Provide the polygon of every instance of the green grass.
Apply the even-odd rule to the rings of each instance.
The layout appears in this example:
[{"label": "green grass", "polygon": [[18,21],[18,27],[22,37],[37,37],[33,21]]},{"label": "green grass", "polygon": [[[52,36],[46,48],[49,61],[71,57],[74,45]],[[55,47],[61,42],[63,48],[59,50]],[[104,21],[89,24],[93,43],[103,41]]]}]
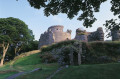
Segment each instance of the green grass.
[{"label": "green grass", "polygon": [[12,75],[18,73],[16,72],[7,72],[5,73],[0,73],[0,79],[4,79]]},{"label": "green grass", "polygon": [[58,68],[58,65],[56,64],[49,64],[51,65],[45,66],[42,68],[43,69],[32,73],[26,74],[18,77],[15,79],[45,79],[55,72]]},{"label": "green grass", "polygon": [[17,60],[16,61],[14,64],[14,66],[21,65],[34,65],[42,63],[41,62],[40,58],[39,53],[35,53],[37,54],[33,54],[29,56],[27,56],[23,58],[21,58]]},{"label": "green grass", "polygon": [[[12,61],[8,63],[2,67],[0,67],[0,79],[5,79],[5,78],[21,71],[27,72],[32,70],[36,68],[42,68],[42,70],[37,71],[30,73],[25,74],[18,77],[15,79],[45,79],[55,72],[58,68],[59,67],[58,64],[54,63],[49,64],[41,63],[41,60],[39,56],[39,53],[34,53],[30,52],[32,53],[26,53],[21,55],[17,57]],[[52,79],[120,79],[120,74],[119,76],[120,70],[120,63],[113,63],[109,64],[96,64],[88,65],[72,66],[67,67],[69,68],[64,69],[56,74]]]},{"label": "green grass", "polygon": [[[43,79],[47,77],[54,72],[55,72],[58,67],[59,67],[58,64],[54,63],[49,64],[41,63],[41,58],[40,60],[39,51],[38,53],[34,52],[36,53],[32,53],[35,51],[31,52],[30,52],[22,54],[18,56],[13,60],[6,64],[2,67],[0,67],[0,79],[5,79],[7,77],[19,72],[23,71],[24,72],[28,72],[34,69],[39,68],[43,68],[41,69],[43,70],[39,71],[34,72],[37,73],[38,72],[38,76],[41,78],[43,78]],[[35,76],[37,76],[37,74],[32,74]],[[39,75],[40,72],[41,75]],[[26,79],[25,77],[24,79]]]},{"label": "green grass", "polygon": [[91,65],[85,65],[75,66],[71,66],[61,71],[55,75],[52,79],[120,79],[120,74],[119,76],[120,70],[120,63],[115,63],[111,64],[105,64]]},{"label": "green grass", "polygon": [[[2,70],[21,70],[21,68],[20,67],[26,67],[27,68],[27,65],[29,69],[29,66],[35,65],[36,66],[37,64],[40,64],[42,62],[40,61],[39,52],[37,53],[35,51],[32,52],[30,51],[31,52],[24,53],[16,57],[15,57],[15,59],[7,63],[8,63],[3,66],[3,67],[0,67],[0,71],[2,71]],[[25,69],[28,70],[28,69]],[[34,52],[34,53],[33,53]]]}]

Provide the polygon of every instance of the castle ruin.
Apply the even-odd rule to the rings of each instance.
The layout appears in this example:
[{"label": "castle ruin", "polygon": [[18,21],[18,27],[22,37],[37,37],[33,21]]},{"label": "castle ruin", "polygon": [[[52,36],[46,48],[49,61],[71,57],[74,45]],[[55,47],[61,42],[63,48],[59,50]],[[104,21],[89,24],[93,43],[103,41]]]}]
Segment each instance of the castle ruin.
[{"label": "castle ruin", "polygon": [[[41,46],[48,45],[52,45],[50,44],[55,43],[67,40],[71,40],[71,33],[72,31],[71,30],[67,30],[67,32],[63,32],[63,30],[64,26],[58,25],[53,26],[49,27],[47,31],[46,31],[42,34],[41,35],[39,41],[38,49],[40,49]],[[86,30],[82,30],[78,28],[76,31],[76,35],[74,39],[77,40],[88,42],[91,41],[104,41],[104,33],[102,27],[100,27],[96,30],[98,31],[92,32],[86,32]],[[112,38],[117,39],[119,38],[114,38],[114,37]],[[116,32],[115,33],[116,35]],[[118,34],[117,35],[118,37]]]},{"label": "castle ruin", "polygon": [[87,42],[88,41],[104,41],[104,33],[102,27],[100,27],[96,30],[98,31],[92,32],[86,32],[86,30],[81,30],[79,27],[76,31],[76,34],[75,39],[78,40]]},{"label": "castle ruin", "polygon": [[39,41],[38,49],[40,49],[41,46],[47,45],[51,45],[52,43],[56,43],[61,41],[70,40],[71,40],[71,30],[67,30],[67,32],[63,32],[63,30],[64,26],[58,25],[53,26],[49,27],[47,31],[42,34],[41,35]]},{"label": "castle ruin", "polygon": [[120,41],[120,29],[116,30],[113,30],[111,31],[112,41]]}]

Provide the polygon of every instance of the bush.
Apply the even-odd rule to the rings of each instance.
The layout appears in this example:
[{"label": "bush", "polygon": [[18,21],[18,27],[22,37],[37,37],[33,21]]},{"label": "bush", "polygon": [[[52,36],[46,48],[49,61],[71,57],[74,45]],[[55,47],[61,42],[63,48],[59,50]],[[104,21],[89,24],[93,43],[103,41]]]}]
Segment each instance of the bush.
[{"label": "bush", "polygon": [[49,63],[57,62],[56,61],[56,60],[54,56],[50,53],[45,52],[44,54],[40,54],[40,58],[42,59],[42,62]]},{"label": "bush", "polygon": [[63,41],[58,43],[47,46],[45,46],[41,47],[41,51],[44,52],[50,51],[54,49],[59,48],[63,46],[71,45],[75,42],[77,41],[75,40],[66,40],[68,41]]},{"label": "bush", "polygon": [[87,43],[83,43],[83,47],[82,50],[83,48],[82,59],[82,63],[102,63],[117,62],[118,61],[120,54],[120,42],[91,42]]},{"label": "bush", "polygon": [[[82,59],[82,63],[85,64],[101,63],[105,63],[116,62],[119,60],[120,60],[120,42],[101,42],[95,41],[97,42],[82,42],[82,53],[81,55]],[[46,47],[46,46],[42,48],[41,49],[43,56],[43,58],[42,56],[44,63],[45,61],[50,62],[54,62],[54,60],[58,61],[60,63],[69,64],[69,54],[71,50],[74,50],[72,51],[77,53],[79,50],[79,45],[81,42],[79,41],[71,40],[69,41],[65,41],[54,44]]]}]

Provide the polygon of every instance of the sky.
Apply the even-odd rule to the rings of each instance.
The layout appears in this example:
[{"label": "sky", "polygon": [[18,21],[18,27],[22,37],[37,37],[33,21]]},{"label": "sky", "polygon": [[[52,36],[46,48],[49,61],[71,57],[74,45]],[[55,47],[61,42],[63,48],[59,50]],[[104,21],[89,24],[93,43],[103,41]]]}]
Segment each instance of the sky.
[{"label": "sky", "polygon": [[[68,19],[66,14],[61,14],[61,13],[57,15],[53,16],[54,15],[50,15],[49,17],[44,16],[43,8],[39,10],[32,7],[30,5],[27,1],[28,0],[17,0],[19,1],[13,0],[0,0],[0,18],[4,18],[11,17],[18,18],[23,21],[28,25],[28,28],[32,30],[34,35],[35,35],[35,40],[39,40],[41,34],[45,32],[46,30],[47,32],[48,27],[55,25],[63,25],[64,27],[64,31],[68,31],[66,30],[68,29],[72,30],[72,36],[71,34],[72,39],[74,38],[76,33],[75,32],[77,28],[80,28],[85,30],[89,32],[96,31],[98,27],[103,27],[104,33],[105,31],[105,26],[104,28],[103,23],[104,25],[106,20],[109,20],[113,18],[118,18],[116,17],[115,15],[114,17],[112,12],[110,12],[110,8],[111,6],[110,1],[108,1],[104,3],[103,2],[101,6],[100,7],[100,12],[95,13],[95,18],[96,16],[97,20],[93,25],[92,28],[85,28],[82,24],[84,23],[81,21],[77,20],[77,18],[79,15],[75,17],[71,20],[69,18]],[[105,40],[111,39],[105,37]]]}]

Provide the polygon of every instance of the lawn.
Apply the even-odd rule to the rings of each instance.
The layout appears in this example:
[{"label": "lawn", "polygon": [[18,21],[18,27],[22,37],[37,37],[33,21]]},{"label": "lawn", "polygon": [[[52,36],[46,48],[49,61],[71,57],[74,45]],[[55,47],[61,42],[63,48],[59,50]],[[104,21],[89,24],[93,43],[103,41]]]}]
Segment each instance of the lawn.
[{"label": "lawn", "polygon": [[55,72],[58,68],[58,66],[54,64],[50,65],[52,66],[44,67],[42,70],[36,71],[32,73],[25,74],[16,78],[17,79],[45,79]]},{"label": "lawn", "polygon": [[0,79],[4,79],[7,78],[7,77],[17,73],[18,72],[8,72],[4,73],[0,73]]},{"label": "lawn", "polygon": [[[5,79],[5,78],[21,71],[26,72],[28,72],[32,70],[37,68],[41,68],[43,70],[40,70],[33,72],[22,75],[16,78],[17,79],[45,79],[55,72],[60,66],[59,67],[57,63],[46,64],[41,62],[41,60],[39,56],[39,53],[34,53],[36,54],[28,55],[23,57],[23,56],[22,54],[20,58],[17,59],[10,62],[4,66],[0,68],[0,79]],[[62,70],[55,75],[52,79],[120,79],[120,74],[119,76],[120,70],[120,63],[112,63],[108,64],[95,64],[89,65],[85,64],[87,65],[73,66],[69,66],[69,67]]]},{"label": "lawn", "polygon": [[119,76],[120,70],[120,63],[114,63],[110,64],[100,64],[94,65],[96,64],[92,65],[85,65],[75,66],[71,66],[61,71],[55,75],[52,79],[120,79],[120,74]]},{"label": "lawn", "polygon": [[[87,65],[73,66],[69,66],[69,67],[62,70],[55,75],[52,79],[120,79],[120,74],[119,76],[120,70],[120,63],[112,63],[108,64],[99,64]],[[51,68],[49,67],[45,69],[31,73],[23,75],[17,78],[18,79],[45,79],[54,72],[55,72],[57,68],[58,67],[54,65],[53,67],[55,68]]]},{"label": "lawn", "polygon": [[[29,55],[25,56],[27,55],[22,55],[18,57],[16,58],[18,59],[13,60],[2,67],[0,67],[0,79],[5,79],[7,77],[22,71],[23,72],[28,72],[32,70],[37,68],[41,68],[43,70],[39,71],[34,72],[39,74],[33,74],[34,76],[34,77],[38,75],[42,78],[43,78],[43,79],[47,77],[57,70],[58,66],[59,68],[58,64],[54,63],[49,64],[41,63],[41,59],[40,58],[39,53],[34,53],[36,54]],[[32,74],[33,73],[28,73],[28,74]],[[40,72],[41,75],[39,75]],[[26,79],[25,77],[24,79]]]}]

